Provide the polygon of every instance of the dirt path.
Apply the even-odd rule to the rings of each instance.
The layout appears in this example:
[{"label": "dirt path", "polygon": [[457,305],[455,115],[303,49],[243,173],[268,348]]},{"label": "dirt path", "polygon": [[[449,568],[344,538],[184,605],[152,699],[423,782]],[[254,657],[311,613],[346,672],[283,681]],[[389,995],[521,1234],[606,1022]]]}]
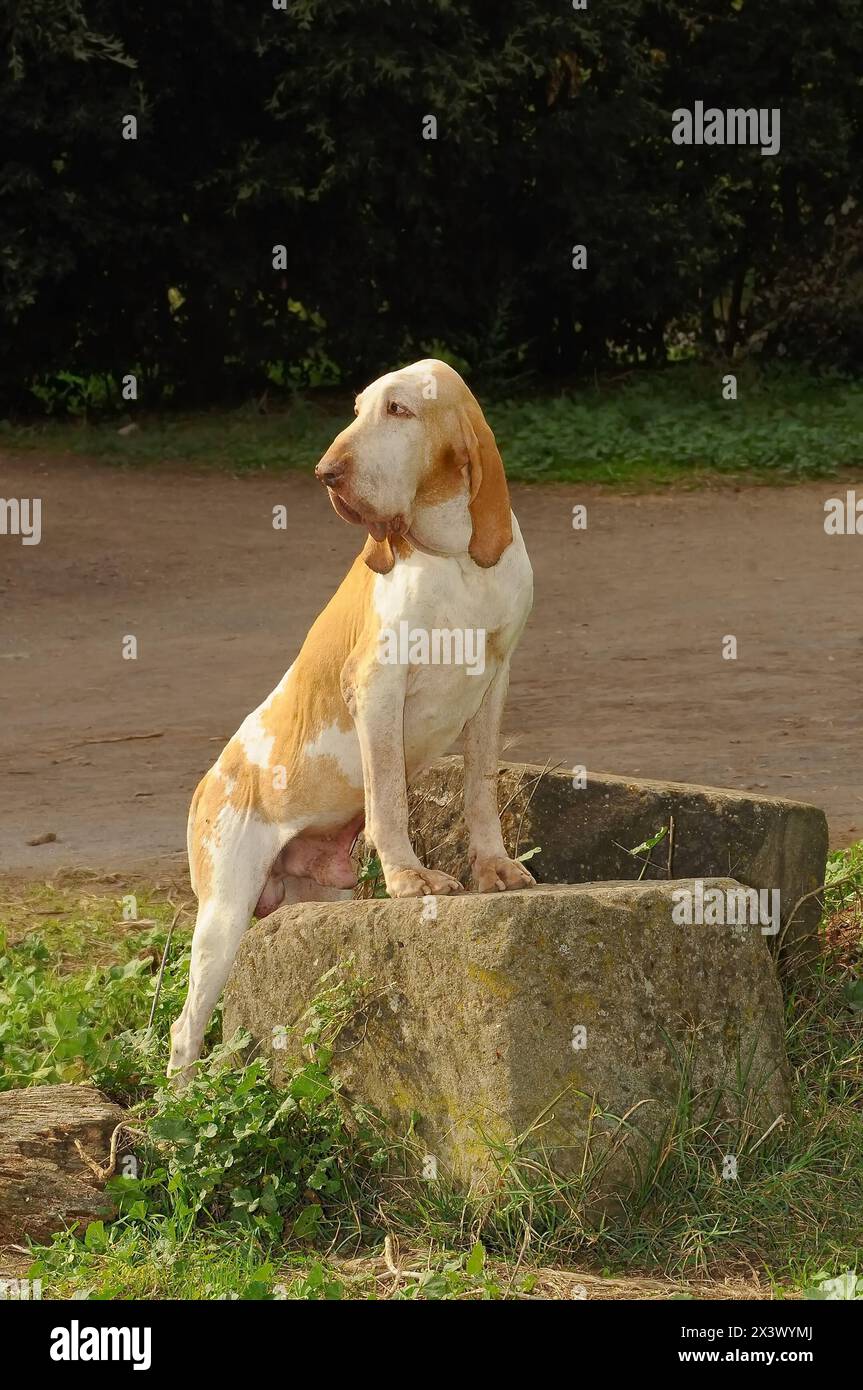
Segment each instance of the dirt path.
[{"label": "dirt path", "polygon": [[[311,476],[246,477],[172,470],[125,471],[73,461],[48,463],[0,456],[0,497],[42,497],[43,535],[37,547],[0,534],[0,868],[47,873],[59,865],[127,868],[182,860],[187,806],[196,781],[247,712],[273,687],[357,550],[357,534],[338,520]],[[747,489],[624,497],[585,487],[513,488],[513,499],[536,571],[536,607],[516,659],[506,721],[510,757],[750,789],[811,801],[827,809],[834,847],[863,836],[863,780],[860,769],[863,669],[863,537],[826,537],[822,503],[839,488],[819,483],[788,489]],[[589,505],[588,530],[573,531],[570,510],[577,501]],[[738,660],[721,659],[724,635],[738,638]],[[126,634],[138,638],[138,660],[121,658]],[[273,530],[272,508],[287,507],[288,530]],[[26,842],[50,832],[57,841],[32,847]]]}]

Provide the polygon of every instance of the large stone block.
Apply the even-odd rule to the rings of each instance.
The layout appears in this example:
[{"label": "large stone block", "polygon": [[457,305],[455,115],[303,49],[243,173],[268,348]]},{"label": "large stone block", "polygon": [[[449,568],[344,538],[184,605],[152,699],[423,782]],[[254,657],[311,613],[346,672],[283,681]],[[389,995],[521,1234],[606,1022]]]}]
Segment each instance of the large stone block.
[{"label": "large stone block", "polygon": [[[528,864],[535,877],[542,883],[575,883],[608,880],[729,876],[750,887],[780,891],[782,929],[777,940],[791,957],[816,930],[822,908],[818,888],[823,884],[828,845],[827,818],[819,808],[781,798],[756,796],[732,790],[588,773],[586,787],[575,789],[571,773],[529,764],[503,763],[499,771],[498,792],[506,845],[513,856],[538,846],[542,849]],[[463,819],[463,767],[461,757],[442,759],[420,776],[411,788],[411,835],[424,862],[468,882],[467,837]],[[653,849],[648,866],[627,852],[651,838],[674,818],[670,874],[668,836]]]},{"label": "large stone block", "polygon": [[[488,1165],[487,1137],[509,1143],[541,1121],[526,1147],[544,1150],[561,1173],[581,1173],[588,1131],[601,1146],[628,1115],[633,1134],[603,1178],[609,1191],[628,1184],[631,1161],[659,1136],[680,1101],[682,1078],[693,1097],[693,1116],[713,1126],[731,1123],[721,1142],[733,1142],[740,1116],[760,1134],[787,1106],[782,1004],[773,960],[758,927],[681,926],[672,919],[673,890],[693,884],[619,882],[458,897],[297,904],[280,910],[249,930],[241,945],[225,997],[224,1036],[243,1025],[272,1060],[275,1079],[283,1077],[288,1057],[299,1056],[303,1015],[325,971],[353,956],[358,973],[373,980],[372,1003],[351,1033],[341,1039],[333,1062],[348,1092],[378,1109],[402,1133],[416,1111],[423,1148],[459,1181],[475,1179]],[[425,919],[433,902],[437,920]]]}]

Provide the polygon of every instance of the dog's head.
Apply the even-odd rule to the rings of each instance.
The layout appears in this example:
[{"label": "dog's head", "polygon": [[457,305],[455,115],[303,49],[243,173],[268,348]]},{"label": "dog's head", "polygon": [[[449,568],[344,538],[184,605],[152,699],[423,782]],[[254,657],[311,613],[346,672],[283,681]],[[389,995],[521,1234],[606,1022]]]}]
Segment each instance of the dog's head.
[{"label": "dog's head", "polygon": [[327,488],[334,508],[344,520],[365,527],[371,536],[363,554],[368,565],[379,572],[387,572],[393,565],[398,539],[436,554],[454,555],[466,552],[481,567],[493,566],[512,539],[510,503],[502,462],[493,435],[478,404],[459,374],[442,361],[427,359],[385,375],[366,387],[355,400],[355,420],[338,435],[314,471]]}]

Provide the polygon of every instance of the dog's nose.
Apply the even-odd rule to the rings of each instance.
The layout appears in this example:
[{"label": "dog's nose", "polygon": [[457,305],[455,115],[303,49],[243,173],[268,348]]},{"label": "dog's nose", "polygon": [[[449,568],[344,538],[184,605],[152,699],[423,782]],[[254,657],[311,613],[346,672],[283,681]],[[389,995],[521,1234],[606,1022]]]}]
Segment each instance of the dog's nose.
[{"label": "dog's nose", "polygon": [[317,465],[314,471],[317,478],[327,486],[332,488],[344,475],[347,467],[345,459],[329,460],[325,456]]}]

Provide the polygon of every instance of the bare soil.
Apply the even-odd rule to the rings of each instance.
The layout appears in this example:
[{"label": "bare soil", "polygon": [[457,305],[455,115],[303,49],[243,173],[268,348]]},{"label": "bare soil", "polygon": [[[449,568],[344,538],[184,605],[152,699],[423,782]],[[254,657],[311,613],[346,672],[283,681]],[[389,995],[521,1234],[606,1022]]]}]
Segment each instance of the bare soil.
[{"label": "bare soil", "polygon": [[[131,471],[83,461],[0,456],[0,497],[41,497],[43,538],[37,547],[0,534],[0,869],[40,876],[65,866],[126,870],[182,865],[187,807],[196,782],[248,711],[273,688],[358,549],[360,536],[337,518],[312,476],[245,476],[165,467]],[[823,503],[839,486],[822,483],[785,488],[730,488],[625,495],[583,486],[513,487],[513,500],[537,576],[535,609],[516,658],[505,724],[510,758],[753,790],[812,802],[826,809],[835,848],[863,836],[860,748],[863,674],[863,537],[825,535]],[[573,504],[588,505],[588,529],[572,530]],[[125,636],[137,637],[138,660],[122,659]],[[721,657],[726,634],[737,637],[737,660]],[[273,529],[273,507],[287,507],[287,530]]]}]

